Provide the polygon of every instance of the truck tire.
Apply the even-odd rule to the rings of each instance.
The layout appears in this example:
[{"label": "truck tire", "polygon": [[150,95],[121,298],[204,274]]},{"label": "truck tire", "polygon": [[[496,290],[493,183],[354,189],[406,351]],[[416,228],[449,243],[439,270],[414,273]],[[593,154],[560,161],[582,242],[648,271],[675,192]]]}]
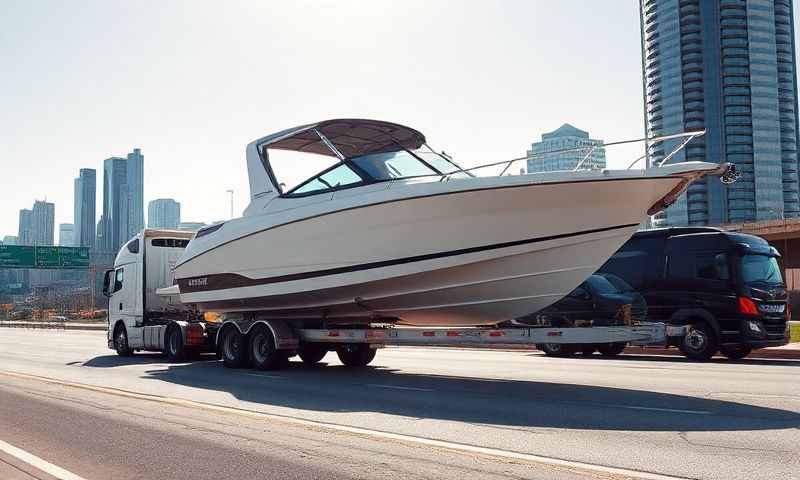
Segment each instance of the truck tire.
[{"label": "truck tire", "polygon": [[224,366],[228,368],[242,368],[246,366],[249,360],[248,355],[248,348],[246,336],[242,334],[235,328],[228,328],[223,332],[219,347],[219,353],[222,359]]},{"label": "truck tire", "polygon": [[324,345],[309,343],[307,343],[300,346],[297,353],[305,365],[314,365],[320,362],[328,352],[328,348]]},{"label": "truck tire", "polygon": [[719,347],[720,352],[730,360],[739,360],[744,358],[752,352],[752,348],[745,345],[740,344],[736,345],[723,345]]},{"label": "truck tire", "polygon": [[285,351],[276,350],[274,337],[269,328],[264,325],[257,325],[250,334],[250,356],[253,367],[259,370],[275,370],[285,367],[288,363],[288,357]]},{"label": "truck tire", "polygon": [[128,338],[125,326],[120,323],[115,327],[113,341],[114,346],[116,351],[119,356],[126,357],[131,357],[134,353],[133,349],[129,347]]},{"label": "truck tire", "polygon": [[597,348],[601,355],[607,357],[616,356],[622,353],[627,346],[627,342],[613,342],[611,343],[598,344]]},{"label": "truck tire", "polygon": [[337,354],[340,360],[346,367],[357,368],[367,366],[374,358],[377,350],[370,348],[369,344],[351,344],[338,347],[337,350]]},{"label": "truck tire", "polygon": [[184,362],[187,358],[187,354],[181,329],[174,325],[173,327],[169,328],[165,337],[165,352],[167,357],[170,362]]},{"label": "truck tire", "polygon": [[683,338],[679,348],[683,355],[692,360],[697,361],[708,361],[716,353],[718,344],[718,338],[712,327],[707,323],[703,321],[698,321],[688,326],[688,330]]},{"label": "truck tire", "polygon": [[541,351],[547,356],[556,357],[564,357],[573,355],[575,352],[575,345],[570,344],[548,343],[543,344],[537,344],[536,348]]}]

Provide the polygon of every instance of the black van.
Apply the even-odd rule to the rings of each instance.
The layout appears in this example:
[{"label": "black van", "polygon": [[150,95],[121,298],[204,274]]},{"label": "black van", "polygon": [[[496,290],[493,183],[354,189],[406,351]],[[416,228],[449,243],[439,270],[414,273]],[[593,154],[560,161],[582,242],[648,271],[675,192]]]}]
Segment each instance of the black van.
[{"label": "black van", "polygon": [[613,274],[621,277],[645,297],[648,307],[648,320],[689,327],[685,336],[669,338],[670,345],[678,346],[687,357],[697,360],[707,360],[718,350],[730,359],[743,358],[756,348],[785,345],[788,341],[788,326],[789,310],[786,290],[777,261],[778,251],[758,236],[730,232],[708,227],[686,227],[648,230],[638,232],[600,268],[600,272]]}]

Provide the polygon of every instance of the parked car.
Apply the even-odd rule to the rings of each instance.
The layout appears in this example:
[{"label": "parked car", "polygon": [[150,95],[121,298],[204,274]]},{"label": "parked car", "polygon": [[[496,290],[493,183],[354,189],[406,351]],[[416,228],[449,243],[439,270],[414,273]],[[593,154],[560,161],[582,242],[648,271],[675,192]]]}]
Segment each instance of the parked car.
[{"label": "parked car", "polygon": [[[629,325],[645,320],[647,313],[647,306],[644,298],[622,279],[614,275],[594,274],[561,300],[542,310],[506,323],[511,326],[528,327],[581,327]],[[588,354],[598,350],[605,355],[615,355],[621,353],[627,344],[618,342],[609,344],[584,344],[580,345],[560,344],[541,344],[536,346],[548,355],[555,356],[571,355],[578,351]]]},{"label": "parked car", "polygon": [[785,345],[788,341],[788,324],[789,312],[786,289],[777,260],[779,253],[765,241],[757,236],[724,231],[707,227],[687,227],[639,231],[600,268],[599,272],[620,277],[643,295],[648,305],[648,320],[659,321],[672,325],[689,327],[684,336],[669,338],[669,345],[678,346],[686,357],[696,360],[708,360],[718,350],[730,359],[742,359],[754,348]]}]

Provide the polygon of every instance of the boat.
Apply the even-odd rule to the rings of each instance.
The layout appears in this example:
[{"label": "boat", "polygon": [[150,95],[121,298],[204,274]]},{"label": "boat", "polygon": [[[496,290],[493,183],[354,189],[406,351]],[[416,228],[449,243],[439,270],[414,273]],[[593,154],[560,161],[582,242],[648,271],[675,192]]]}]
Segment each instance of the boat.
[{"label": "boat", "polygon": [[[478,176],[473,173],[484,166],[467,169],[428,146],[424,135],[415,129],[390,122],[359,119],[333,119],[285,130],[256,140],[246,147],[251,200],[243,216],[198,230],[174,268],[180,300],[203,310],[253,313],[263,317],[331,324],[383,323],[422,326],[468,326],[491,325],[540,310],[564,297],[596,270],[638,229],[647,215],[658,212],[676,200],[692,181],[710,175],[729,180],[734,173],[730,165],[700,162],[668,164],[646,169],[565,171],[520,175],[500,175]],[[276,149],[331,157],[334,164],[291,189],[280,184],[269,158]],[[682,135],[692,139],[703,132]]]}]

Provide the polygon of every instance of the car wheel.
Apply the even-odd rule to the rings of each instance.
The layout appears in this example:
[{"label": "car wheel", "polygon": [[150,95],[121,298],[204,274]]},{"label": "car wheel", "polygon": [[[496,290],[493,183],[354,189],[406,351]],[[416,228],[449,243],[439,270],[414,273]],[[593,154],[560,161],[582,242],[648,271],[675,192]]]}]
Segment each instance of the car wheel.
[{"label": "car wheel", "polygon": [[302,344],[298,350],[298,354],[304,364],[309,366],[317,364],[323,359],[328,352],[328,348],[324,345],[316,344]]},{"label": "car wheel", "polygon": [[708,361],[717,351],[718,340],[716,334],[709,324],[703,321],[699,321],[688,326],[687,332],[683,338],[680,347],[681,352],[689,359],[697,361]]},{"label": "car wheel", "polygon": [[739,344],[740,345],[726,345],[720,346],[720,352],[730,360],[739,360],[744,358],[752,352],[752,348],[748,346]]},{"label": "car wheel", "polygon": [[621,354],[627,346],[627,342],[615,342],[611,343],[607,343],[598,345],[598,350],[602,356],[615,356]]},{"label": "car wheel", "polygon": [[548,356],[557,357],[562,357],[572,355],[575,353],[575,349],[574,345],[569,344],[549,343],[543,344],[537,344],[537,348]]},{"label": "car wheel", "polygon": [[347,367],[357,368],[367,366],[374,358],[377,351],[366,344],[351,344],[337,348],[337,355],[342,363]]}]

